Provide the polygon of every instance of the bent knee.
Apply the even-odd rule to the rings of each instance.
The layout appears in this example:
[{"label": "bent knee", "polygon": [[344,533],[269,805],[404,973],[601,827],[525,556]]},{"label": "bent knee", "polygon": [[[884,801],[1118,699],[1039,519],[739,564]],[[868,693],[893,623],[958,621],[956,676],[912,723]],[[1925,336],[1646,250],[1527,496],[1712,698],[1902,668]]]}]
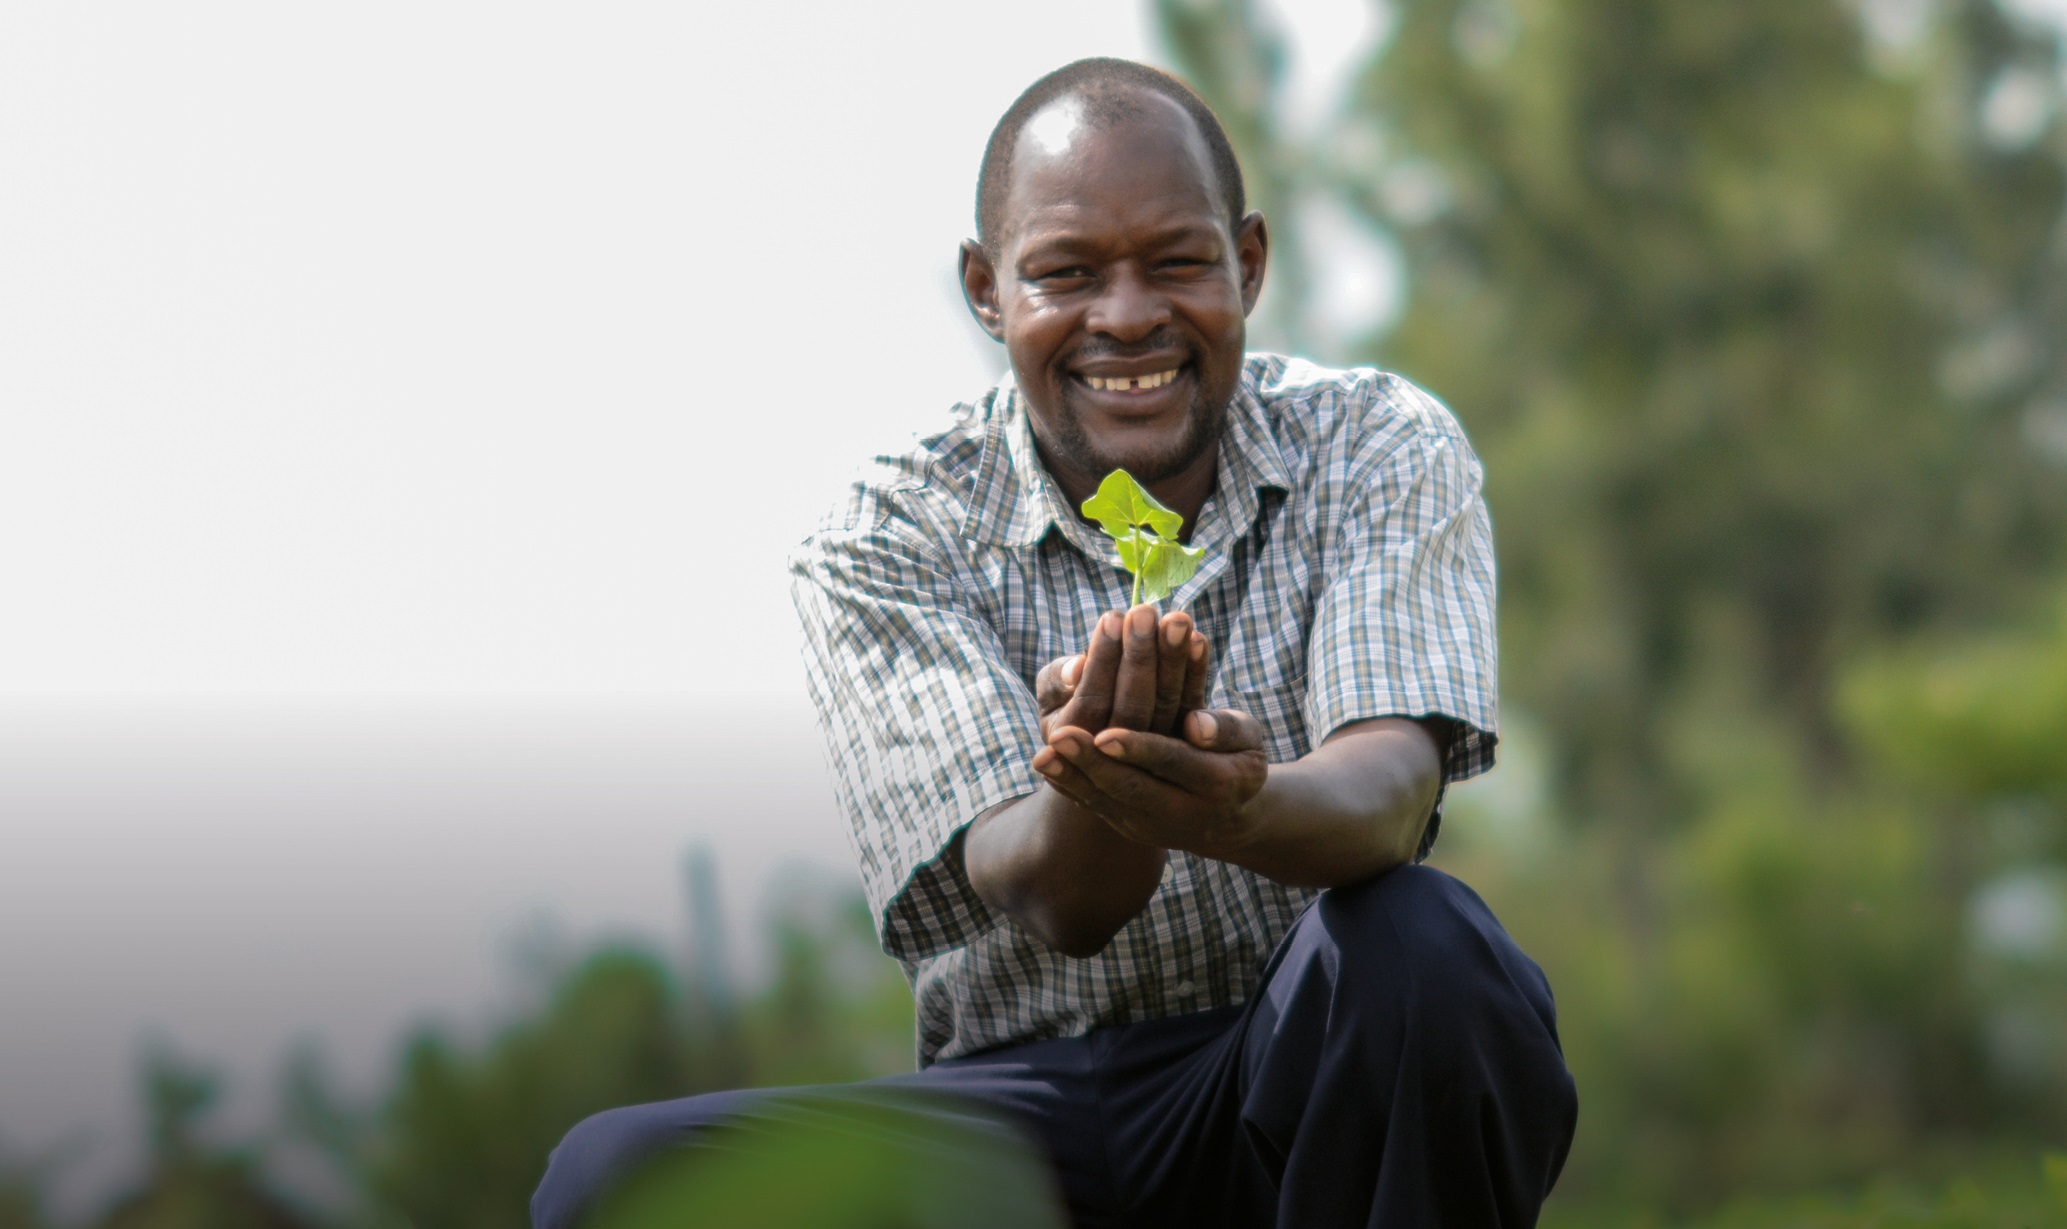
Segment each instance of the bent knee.
[{"label": "bent knee", "polygon": [[1388,995],[1412,987],[1403,1000],[1416,1012],[1440,1017],[1444,1025],[1459,1024],[1472,1017],[1526,1008],[1545,1027],[1554,1029],[1554,1008],[1548,984],[1539,967],[1514,942],[1481,898],[1461,881],[1431,866],[1404,865],[1372,879],[1325,892],[1320,899],[1321,922],[1337,940],[1343,977],[1385,985]]}]

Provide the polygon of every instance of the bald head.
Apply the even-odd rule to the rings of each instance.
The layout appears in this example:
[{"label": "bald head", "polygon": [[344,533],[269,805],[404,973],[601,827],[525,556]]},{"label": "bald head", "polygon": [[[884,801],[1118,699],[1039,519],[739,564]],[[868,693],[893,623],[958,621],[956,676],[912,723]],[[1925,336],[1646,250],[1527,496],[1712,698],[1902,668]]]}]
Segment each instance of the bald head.
[{"label": "bald head", "polygon": [[1007,217],[1014,169],[1022,153],[1060,157],[1084,134],[1144,119],[1157,119],[1174,104],[1195,130],[1226,211],[1230,230],[1238,228],[1247,209],[1240,168],[1224,129],[1206,103],[1184,83],[1168,73],[1127,60],[1096,58],[1077,61],[1042,77],[1021,94],[996,125],[987,144],[977,186],[977,239],[994,256],[1000,249],[1010,222]]}]

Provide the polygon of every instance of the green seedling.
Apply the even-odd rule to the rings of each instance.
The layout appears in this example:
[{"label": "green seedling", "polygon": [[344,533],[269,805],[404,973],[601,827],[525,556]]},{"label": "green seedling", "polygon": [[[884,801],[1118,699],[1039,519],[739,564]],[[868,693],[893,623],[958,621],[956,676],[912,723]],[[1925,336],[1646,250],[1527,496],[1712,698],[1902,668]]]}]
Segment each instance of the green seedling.
[{"label": "green seedling", "polygon": [[1160,503],[1124,470],[1115,470],[1102,481],[1097,492],[1080,506],[1084,515],[1096,521],[1114,542],[1118,561],[1134,578],[1131,605],[1161,600],[1195,574],[1204,557],[1204,549],[1183,545],[1178,539],[1184,517]]}]

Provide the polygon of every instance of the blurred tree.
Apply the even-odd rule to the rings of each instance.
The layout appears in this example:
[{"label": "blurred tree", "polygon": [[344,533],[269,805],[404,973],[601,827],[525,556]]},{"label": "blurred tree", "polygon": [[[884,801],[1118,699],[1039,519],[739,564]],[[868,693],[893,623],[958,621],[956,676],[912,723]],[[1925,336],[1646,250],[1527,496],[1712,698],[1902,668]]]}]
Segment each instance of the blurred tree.
[{"label": "blurred tree", "polygon": [[677,994],[663,967],[643,952],[620,948],[599,951],[570,972],[538,1017],[511,1027],[480,1055],[468,1055],[440,1034],[424,1032],[406,1047],[397,1087],[374,1123],[374,1136],[355,1158],[374,1203],[411,1223],[457,1229],[487,1229],[528,1223],[528,1203],[552,1146],[582,1117],[613,1106],[686,1095],[696,1091],[676,1014]]},{"label": "blurred tree", "polygon": [[554,1144],[579,1120],[603,1109],[752,1084],[847,1081],[910,1068],[913,1052],[911,999],[897,967],[876,949],[865,906],[851,889],[793,882],[785,911],[770,920],[780,961],[773,983],[764,992],[744,996],[730,982],[719,943],[707,933],[716,923],[715,878],[708,864],[692,860],[687,881],[696,920],[687,988],[679,984],[659,958],[637,947],[607,947],[570,966],[540,968],[552,985],[541,1008],[481,1046],[468,1046],[437,1030],[424,1030],[405,1047],[395,1087],[376,1110],[361,1112],[333,1093],[315,1058],[304,1054],[290,1069],[287,1096],[296,1134],[334,1160],[357,1200],[346,1219],[377,1229],[409,1224],[467,1229],[528,1223],[528,1202]]},{"label": "blurred tree", "polygon": [[857,894],[798,893],[791,895],[791,903],[770,920],[777,960],[775,981],[748,1010],[748,1037],[753,1056],[754,1084],[789,1085],[845,1082],[913,1068],[915,1050],[912,997],[900,970],[879,950],[866,904]]},{"label": "blurred tree", "polygon": [[140,1189],[118,1200],[95,1224],[95,1229],[307,1229],[315,1223],[266,1188],[253,1155],[245,1149],[212,1147],[201,1138],[200,1122],[219,1094],[218,1080],[159,1051],[148,1057],[144,1079],[151,1151],[151,1169]]}]

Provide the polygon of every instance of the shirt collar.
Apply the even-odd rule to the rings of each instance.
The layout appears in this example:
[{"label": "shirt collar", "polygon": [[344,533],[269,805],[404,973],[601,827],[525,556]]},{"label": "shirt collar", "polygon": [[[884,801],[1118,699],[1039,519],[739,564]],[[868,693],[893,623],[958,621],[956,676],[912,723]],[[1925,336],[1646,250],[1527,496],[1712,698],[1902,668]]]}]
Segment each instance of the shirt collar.
[{"label": "shirt collar", "polygon": [[[1104,555],[1104,540],[1078,518],[1058,484],[1039,462],[1023,397],[1008,369],[991,400],[982,451],[963,528],[966,539],[1009,548],[1036,544],[1056,528],[1088,555]],[[1287,472],[1255,384],[1254,369],[1246,363],[1229,407],[1221,442],[1217,484],[1193,536],[1194,545],[1211,546],[1250,527],[1260,507],[1260,490],[1290,490]]]}]

